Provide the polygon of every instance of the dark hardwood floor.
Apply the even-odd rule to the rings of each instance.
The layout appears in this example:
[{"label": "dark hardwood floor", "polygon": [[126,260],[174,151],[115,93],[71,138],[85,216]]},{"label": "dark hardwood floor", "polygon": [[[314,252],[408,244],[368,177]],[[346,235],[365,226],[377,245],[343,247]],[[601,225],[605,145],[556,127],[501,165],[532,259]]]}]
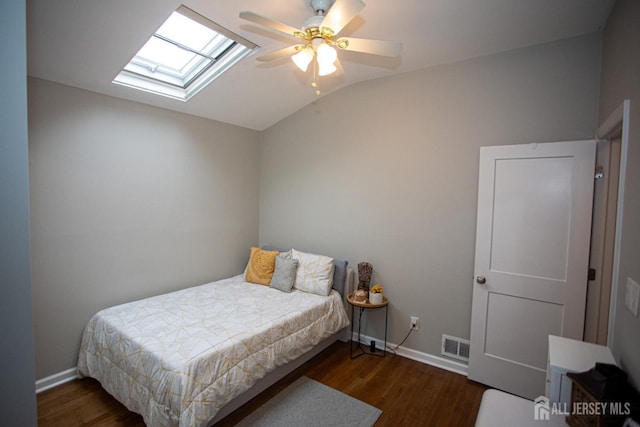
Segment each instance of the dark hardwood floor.
[{"label": "dark hardwood floor", "polygon": [[[351,360],[349,356],[349,344],[337,342],[221,421],[216,426],[232,426],[297,379],[304,375],[378,408],[384,411],[374,426],[473,426],[485,386],[468,380],[463,376],[388,353],[386,358],[366,356]],[[140,416],[129,411],[102,389],[99,383],[91,378],[73,381],[39,394],[37,398],[39,427],[107,426],[140,427],[145,425]]]}]

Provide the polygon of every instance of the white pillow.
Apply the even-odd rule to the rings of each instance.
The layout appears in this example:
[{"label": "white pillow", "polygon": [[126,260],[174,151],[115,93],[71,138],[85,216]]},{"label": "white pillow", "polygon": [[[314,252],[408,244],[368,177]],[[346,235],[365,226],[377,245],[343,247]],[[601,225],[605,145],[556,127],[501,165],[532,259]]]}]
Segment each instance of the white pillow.
[{"label": "white pillow", "polygon": [[291,248],[291,258],[298,259],[299,263],[294,284],[294,288],[299,290],[324,296],[328,296],[331,290],[333,283],[334,263],[334,259],[326,256],[319,255],[301,252]]},{"label": "white pillow", "polygon": [[292,249],[289,250],[285,252],[280,252],[280,254],[279,256],[284,258],[291,259],[292,259]]}]

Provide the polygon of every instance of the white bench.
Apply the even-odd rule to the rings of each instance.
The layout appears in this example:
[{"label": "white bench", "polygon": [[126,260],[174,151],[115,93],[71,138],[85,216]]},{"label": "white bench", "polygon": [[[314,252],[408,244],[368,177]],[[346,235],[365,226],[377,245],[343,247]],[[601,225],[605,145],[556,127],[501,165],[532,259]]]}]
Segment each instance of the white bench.
[{"label": "white bench", "polygon": [[494,389],[489,389],[484,392],[478,414],[476,420],[475,427],[492,427],[501,426],[524,427],[562,427],[567,426],[564,415],[549,414],[549,420],[536,420],[535,402]]}]

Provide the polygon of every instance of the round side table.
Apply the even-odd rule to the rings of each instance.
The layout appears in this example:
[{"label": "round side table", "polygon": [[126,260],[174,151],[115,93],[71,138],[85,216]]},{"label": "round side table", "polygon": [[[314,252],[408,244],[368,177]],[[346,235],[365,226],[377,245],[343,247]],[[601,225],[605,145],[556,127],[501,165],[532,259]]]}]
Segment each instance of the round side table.
[{"label": "round side table", "polygon": [[[364,301],[355,301],[354,296],[355,292],[347,295],[347,300],[351,307],[351,337],[353,337],[354,329],[354,311],[357,306],[359,309],[358,328],[357,343],[356,348],[361,351],[354,353],[354,345],[353,338],[350,342],[350,358],[354,359],[365,354],[381,357],[386,357],[387,339],[388,311],[388,305],[389,301],[387,297],[383,295],[383,301],[379,304],[373,304],[369,303],[368,299]],[[374,344],[368,349],[361,343],[361,320],[363,312],[368,309],[377,309],[380,308],[385,308],[385,328],[384,345],[382,350],[375,349]]]}]

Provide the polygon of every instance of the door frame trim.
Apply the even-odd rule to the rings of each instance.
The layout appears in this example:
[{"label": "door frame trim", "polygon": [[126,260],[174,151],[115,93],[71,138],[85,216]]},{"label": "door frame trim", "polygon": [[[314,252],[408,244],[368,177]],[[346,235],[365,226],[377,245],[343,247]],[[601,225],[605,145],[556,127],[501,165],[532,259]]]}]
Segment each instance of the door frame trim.
[{"label": "door frame trim", "polygon": [[597,140],[608,140],[620,136],[621,141],[621,145],[617,207],[614,246],[612,279],[607,340],[607,345],[609,349],[613,349],[615,332],[614,328],[619,282],[620,253],[622,237],[623,209],[627,159],[629,126],[630,100],[626,99],[619,105],[607,119],[602,122],[597,131],[595,136]]}]

